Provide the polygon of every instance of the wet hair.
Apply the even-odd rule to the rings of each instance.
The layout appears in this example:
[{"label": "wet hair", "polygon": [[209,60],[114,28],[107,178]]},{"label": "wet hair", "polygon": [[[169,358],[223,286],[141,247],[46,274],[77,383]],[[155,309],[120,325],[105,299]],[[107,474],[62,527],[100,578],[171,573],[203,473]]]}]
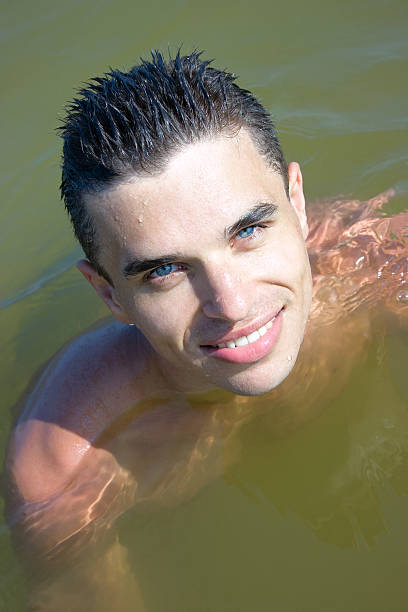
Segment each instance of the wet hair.
[{"label": "wet hair", "polygon": [[100,192],[136,174],[157,174],[164,169],[171,155],[191,143],[221,134],[233,135],[245,127],[260,153],[276,171],[282,175],[286,191],[288,187],[287,167],[271,117],[258,100],[248,91],[237,86],[234,75],[210,66],[211,61],[202,60],[199,51],[185,56],[178,54],[166,62],[160,52],[154,50],[150,61],[143,60],[127,72],[112,70],[103,76],[92,79],[67,108],[65,120],[59,130],[64,142],[63,149],[61,194],[73,225],[75,234],[82,246],[86,256],[101,276],[113,283],[98,261],[98,254],[101,247],[98,243],[96,229],[84,201],[84,196]]}]

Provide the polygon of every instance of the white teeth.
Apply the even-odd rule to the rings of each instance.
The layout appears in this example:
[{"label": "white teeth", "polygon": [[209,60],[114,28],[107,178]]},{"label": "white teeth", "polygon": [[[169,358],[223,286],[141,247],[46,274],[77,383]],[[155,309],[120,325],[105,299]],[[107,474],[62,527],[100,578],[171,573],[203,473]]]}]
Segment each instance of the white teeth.
[{"label": "white teeth", "polygon": [[233,348],[250,344],[257,341],[261,337],[266,334],[266,333],[272,326],[277,314],[273,319],[257,330],[253,332],[247,336],[243,336],[238,338],[234,341],[229,341],[229,342],[216,345],[219,348]]},{"label": "white teeth", "polygon": [[253,332],[247,336],[248,343],[250,343],[254,342],[260,338],[261,337],[258,331],[255,331]]}]

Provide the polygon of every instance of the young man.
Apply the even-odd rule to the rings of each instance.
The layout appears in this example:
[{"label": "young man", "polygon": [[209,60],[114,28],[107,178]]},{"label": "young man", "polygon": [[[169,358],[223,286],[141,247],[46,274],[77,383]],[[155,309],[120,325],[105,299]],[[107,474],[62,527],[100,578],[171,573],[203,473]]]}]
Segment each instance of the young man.
[{"label": "young man", "polygon": [[[336,380],[341,381],[369,335],[370,323],[366,310],[361,312],[359,288],[376,287],[370,305],[388,307],[404,315],[407,250],[402,235],[408,223],[407,214],[393,220],[373,217],[373,209],[385,202],[390,193],[367,203],[334,203],[329,214],[322,208],[313,220],[308,245],[316,278],[312,312],[301,358],[289,379],[303,341],[312,299],[312,278],[305,241],[309,233],[299,164],[286,165],[270,116],[250,93],[237,87],[232,75],[213,69],[196,54],[165,62],[158,52],[152,58],[126,73],[115,71],[91,84],[70,107],[62,133],[64,144],[62,195],[87,258],[77,265],[117,320],[77,339],[51,361],[28,398],[10,442],[7,465],[10,482],[8,513],[24,556],[52,566],[62,559],[78,559],[85,544],[103,545],[106,555],[94,557],[88,569],[57,577],[51,591],[37,595],[37,609],[52,609],[61,596],[75,603],[76,592],[96,607],[97,580],[105,585],[102,598],[106,603],[113,565],[122,577],[127,574],[123,551],[112,536],[115,518],[128,507],[175,503],[189,497],[217,475],[230,459],[229,444],[241,425],[257,411],[268,409],[281,397],[303,394],[302,412],[283,417],[284,427],[293,427],[313,414],[316,394],[337,367]],[[393,265],[400,265],[398,277],[378,272],[389,268],[389,249],[393,249]],[[137,589],[130,577],[127,588],[117,575],[111,590]],[[352,346],[348,364],[343,364],[345,351]],[[266,395],[268,401],[244,397]],[[368,262],[367,239],[372,246]]]}]

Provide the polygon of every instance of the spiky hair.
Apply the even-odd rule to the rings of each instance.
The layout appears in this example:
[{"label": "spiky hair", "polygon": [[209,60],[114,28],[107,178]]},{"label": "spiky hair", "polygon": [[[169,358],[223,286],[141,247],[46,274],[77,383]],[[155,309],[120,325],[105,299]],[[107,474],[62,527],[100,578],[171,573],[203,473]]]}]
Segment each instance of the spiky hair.
[{"label": "spiky hair", "polygon": [[98,262],[98,253],[103,245],[98,244],[94,224],[84,204],[84,195],[102,190],[134,174],[157,173],[163,170],[171,155],[188,144],[223,133],[235,134],[243,127],[247,129],[259,151],[273,168],[281,174],[287,190],[287,168],[270,115],[253,95],[235,84],[236,75],[210,67],[211,61],[202,60],[199,51],[185,56],[177,55],[166,62],[161,53],[154,50],[150,61],[143,60],[127,72],[112,70],[103,76],[92,79],[67,108],[67,113],[60,132],[64,142],[63,155],[61,193],[78,239],[87,257],[101,275],[111,282],[110,278]]}]

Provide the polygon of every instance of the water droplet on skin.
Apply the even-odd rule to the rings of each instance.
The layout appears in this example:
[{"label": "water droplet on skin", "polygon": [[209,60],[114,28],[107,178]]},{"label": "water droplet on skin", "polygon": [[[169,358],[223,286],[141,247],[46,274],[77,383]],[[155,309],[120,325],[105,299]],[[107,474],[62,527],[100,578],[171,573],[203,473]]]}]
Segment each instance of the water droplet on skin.
[{"label": "water droplet on skin", "polygon": [[290,355],[288,355],[287,360],[290,362],[292,360],[292,356]]}]

